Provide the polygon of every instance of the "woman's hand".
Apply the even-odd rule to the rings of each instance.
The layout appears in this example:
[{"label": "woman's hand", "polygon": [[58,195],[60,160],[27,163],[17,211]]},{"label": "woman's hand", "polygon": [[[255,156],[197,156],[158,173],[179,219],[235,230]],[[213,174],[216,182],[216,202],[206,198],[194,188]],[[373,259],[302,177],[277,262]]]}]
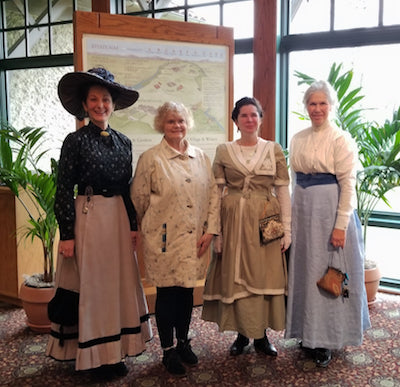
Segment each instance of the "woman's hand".
[{"label": "woman's hand", "polygon": [[222,248],[223,244],[222,235],[215,235],[213,241],[213,248],[215,253],[220,254],[222,253]]},{"label": "woman's hand", "polygon": [[69,240],[62,240],[59,242],[58,251],[64,258],[70,258],[74,256],[74,254],[75,240],[73,239]]},{"label": "woman's hand", "polygon": [[289,234],[285,232],[285,234],[281,239],[280,241],[281,251],[283,253],[290,247],[291,241],[291,235],[287,235]]},{"label": "woman's hand", "polygon": [[212,240],[214,234],[204,233],[201,237],[196,246],[198,249],[198,251],[197,256],[200,257],[203,255],[208,248]]},{"label": "woman's hand", "polygon": [[335,248],[339,247],[344,248],[345,244],[346,235],[346,231],[344,230],[339,229],[335,228],[332,233],[331,237],[330,242]]}]

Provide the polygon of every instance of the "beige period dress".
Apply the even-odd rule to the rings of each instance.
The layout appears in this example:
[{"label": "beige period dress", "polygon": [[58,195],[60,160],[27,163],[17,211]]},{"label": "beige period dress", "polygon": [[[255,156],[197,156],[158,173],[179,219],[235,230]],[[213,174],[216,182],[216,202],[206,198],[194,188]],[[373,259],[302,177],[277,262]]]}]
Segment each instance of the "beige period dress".
[{"label": "beige period dress", "polygon": [[287,283],[286,261],[280,249],[280,239],[266,245],[261,245],[259,234],[259,220],[267,207],[267,216],[280,212],[280,206],[274,191],[274,186],[290,184],[285,157],[279,144],[259,139],[257,148],[251,162],[247,163],[236,142],[218,145],[213,167],[217,183],[227,187],[227,192],[221,203],[221,220],[223,243],[222,258],[214,254],[209,267],[204,292],[204,303],[202,318],[217,323],[221,331],[229,330],[236,331],[250,338],[262,338],[267,327],[277,330],[283,330],[285,322],[285,305],[284,300]]}]

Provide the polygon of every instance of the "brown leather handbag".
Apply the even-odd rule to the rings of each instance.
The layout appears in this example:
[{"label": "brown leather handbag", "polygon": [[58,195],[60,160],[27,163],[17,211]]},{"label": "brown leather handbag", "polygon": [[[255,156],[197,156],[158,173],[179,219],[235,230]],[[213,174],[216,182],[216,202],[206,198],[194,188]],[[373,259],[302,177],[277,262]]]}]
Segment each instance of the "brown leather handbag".
[{"label": "brown leather handbag", "polygon": [[343,290],[343,284],[347,276],[340,270],[330,266],[324,276],[320,278],[317,282],[317,286],[327,292],[336,297],[342,294]]}]

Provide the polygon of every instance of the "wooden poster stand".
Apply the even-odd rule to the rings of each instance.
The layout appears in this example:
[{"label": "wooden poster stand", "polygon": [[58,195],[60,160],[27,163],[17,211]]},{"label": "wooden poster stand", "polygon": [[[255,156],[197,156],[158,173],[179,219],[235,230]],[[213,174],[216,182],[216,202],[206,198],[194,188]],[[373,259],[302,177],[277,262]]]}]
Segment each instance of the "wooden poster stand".
[{"label": "wooden poster stand", "polygon": [[[83,43],[86,36],[90,35],[123,38],[149,39],[149,46],[152,41],[161,41],[186,44],[191,44],[223,46],[227,53],[227,64],[226,99],[226,117],[225,140],[232,140],[232,124],[229,117],[232,106],[233,94],[233,61],[234,47],[233,30],[230,28],[193,23],[188,23],[157,19],[153,19],[97,12],[84,12],[76,11],[74,15],[74,65],[76,71],[85,71],[84,62],[85,47]],[[146,282],[140,245],[138,251],[138,258],[143,284],[149,307],[149,311],[153,314],[154,310],[156,289]],[[194,295],[195,306],[202,304],[202,295],[204,280],[200,280],[195,288]]]}]

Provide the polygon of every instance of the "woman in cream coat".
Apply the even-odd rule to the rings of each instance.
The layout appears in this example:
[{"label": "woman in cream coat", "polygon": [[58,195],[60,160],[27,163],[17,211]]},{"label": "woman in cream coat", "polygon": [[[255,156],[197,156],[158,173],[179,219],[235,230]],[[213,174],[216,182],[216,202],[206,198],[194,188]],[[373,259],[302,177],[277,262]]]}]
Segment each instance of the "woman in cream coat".
[{"label": "woman in cream coat", "polygon": [[[143,153],[139,159],[131,191],[138,217],[143,243],[143,252],[147,278],[157,289],[155,312],[157,325],[164,354],[163,363],[170,373],[178,375],[185,375],[185,369],[182,362],[191,365],[197,364],[198,360],[191,348],[188,333],[193,305],[193,291],[197,280],[204,278],[208,259],[208,248],[213,236],[219,232],[219,195],[208,157],[200,149],[189,144],[186,138],[187,131],[193,124],[191,114],[183,104],[168,102],[159,108],[155,120],[155,129],[164,134],[161,143]],[[177,345],[175,349],[173,334],[175,328]]]}]

